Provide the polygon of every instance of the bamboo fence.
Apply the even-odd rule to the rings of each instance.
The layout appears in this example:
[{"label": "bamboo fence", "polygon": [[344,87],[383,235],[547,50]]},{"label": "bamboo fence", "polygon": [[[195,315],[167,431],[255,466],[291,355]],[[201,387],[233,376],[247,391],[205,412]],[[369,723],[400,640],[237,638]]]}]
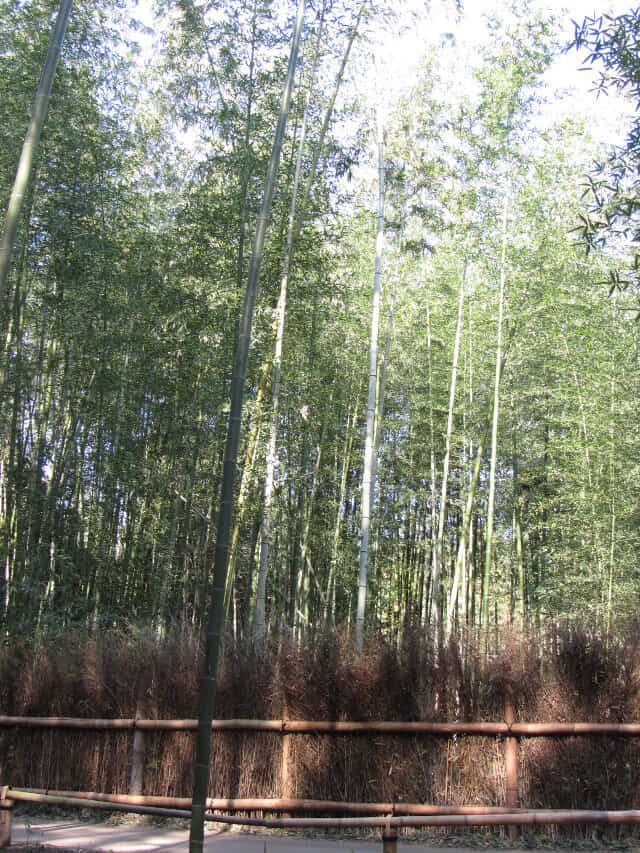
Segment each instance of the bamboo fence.
[{"label": "bamboo fence", "polygon": [[[509,826],[512,838],[516,835],[518,826],[586,824],[640,824],[640,811],[536,810],[518,808],[518,740],[523,737],[564,737],[589,736],[640,737],[640,723],[518,723],[514,721],[513,703],[507,697],[504,722],[432,722],[260,720],[250,719],[213,720],[211,731],[270,732],[283,737],[283,788],[287,789],[290,736],[315,734],[321,736],[393,735],[450,737],[457,735],[500,737],[504,739],[506,806],[439,806],[417,803],[356,803],[292,798],[286,795],[279,798],[207,799],[206,820],[213,822],[251,826],[291,828],[326,828],[377,827],[382,830],[383,850],[394,853],[397,828],[448,826]],[[132,763],[129,795],[6,787],[0,790],[0,847],[5,845],[10,835],[11,806],[16,802],[51,804],[190,818],[190,798],[143,796],[146,732],[197,731],[198,720],[118,719],[93,719],[58,717],[18,717],[0,716],[0,727],[100,730],[129,730],[133,732]],[[290,815],[303,813],[314,817],[264,817],[269,813]],[[258,811],[263,817],[250,816]],[[314,816],[323,813],[332,817]]]}]

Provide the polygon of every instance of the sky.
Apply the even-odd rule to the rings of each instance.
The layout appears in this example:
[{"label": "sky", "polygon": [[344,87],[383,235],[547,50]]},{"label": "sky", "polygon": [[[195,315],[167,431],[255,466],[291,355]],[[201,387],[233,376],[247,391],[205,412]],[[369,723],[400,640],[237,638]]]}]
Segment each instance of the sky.
[{"label": "sky", "polygon": [[[415,81],[416,70],[424,59],[425,53],[448,33],[454,33],[456,42],[462,49],[451,54],[471,64],[486,27],[487,15],[503,16],[505,3],[500,0],[463,0],[463,15],[457,15],[455,0],[400,0],[396,6],[402,10],[398,27],[382,27],[375,35],[378,46],[378,55],[384,57],[386,97],[392,102]],[[546,105],[542,111],[541,122],[550,124],[568,114],[579,114],[586,120],[594,137],[605,143],[618,144],[623,141],[630,118],[634,113],[634,106],[617,95],[596,98],[593,88],[597,73],[581,69],[583,58],[574,50],[556,57],[546,77]],[[535,12],[554,15],[566,22],[563,33],[568,42],[573,34],[572,19],[581,22],[585,16],[607,13],[615,15],[628,12],[633,0],[586,0],[530,0],[529,7]],[[152,0],[128,0],[135,9],[134,15],[149,26],[153,27]],[[295,11],[295,0],[282,0]],[[460,77],[464,80],[464,68]]]},{"label": "sky", "polygon": [[[425,44],[432,42],[434,29],[443,34],[453,32],[457,41],[471,51],[481,40],[488,14],[502,17],[505,3],[494,0],[464,0],[462,17],[456,21],[454,0],[435,0],[427,12],[425,0],[409,0],[406,4],[407,16],[413,23],[400,35],[388,32],[385,36],[384,49],[393,68],[392,76],[399,91],[409,85],[425,51]],[[545,110],[549,124],[570,112],[577,112],[587,120],[596,138],[615,144],[621,142],[625,135],[629,117],[635,113],[635,107],[619,95],[597,97],[592,89],[598,72],[583,68],[584,56],[573,50],[556,56],[545,78],[548,102]],[[531,0],[529,5],[532,11],[555,16],[564,21],[563,36],[567,42],[572,38],[574,29],[571,21],[582,22],[583,18],[606,13],[618,15],[629,11],[632,0],[602,0],[597,4],[580,0]]]}]

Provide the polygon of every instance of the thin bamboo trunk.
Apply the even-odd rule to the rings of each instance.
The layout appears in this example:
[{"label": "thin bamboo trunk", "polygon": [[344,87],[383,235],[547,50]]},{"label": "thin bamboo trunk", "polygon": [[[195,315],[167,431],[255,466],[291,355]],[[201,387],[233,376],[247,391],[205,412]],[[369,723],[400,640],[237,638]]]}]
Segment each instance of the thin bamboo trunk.
[{"label": "thin bamboo trunk", "polygon": [[431,622],[435,637],[439,636],[441,627],[440,623],[441,587],[441,571],[444,560],[444,537],[447,507],[447,500],[451,445],[453,429],[453,415],[456,393],[458,363],[459,357],[465,289],[466,267],[460,283],[456,329],[452,362],[449,402],[441,491],[437,538],[433,554],[431,601]]},{"label": "thin bamboo trunk", "polygon": [[338,553],[342,519],[346,493],[347,480],[357,416],[358,393],[354,402],[352,413],[348,418],[342,464],[339,495],[336,508],[336,518],[333,533],[331,558],[325,603],[324,621],[327,626],[329,619],[328,613],[331,613],[331,624],[335,625],[336,592]]},{"label": "thin bamboo trunk", "polygon": [[611,626],[613,603],[613,581],[615,561],[616,531],[616,485],[615,481],[616,439],[615,430],[616,418],[615,395],[615,378],[612,373],[611,384],[610,459],[610,491],[611,495],[610,508],[610,540],[609,569],[606,620],[606,641],[608,645]]},{"label": "thin bamboo trunk", "polygon": [[501,264],[499,298],[495,377],[494,382],[493,416],[492,421],[489,487],[486,527],[484,572],[483,577],[481,621],[481,632],[484,641],[487,637],[489,616],[489,588],[491,572],[493,551],[493,532],[497,454],[498,425],[499,417],[499,394],[502,363],[502,339],[506,269],[507,222],[508,208],[508,202],[506,196],[503,207]]},{"label": "thin bamboo trunk", "polygon": [[[462,615],[463,623],[468,624],[468,600],[473,534],[473,519],[472,515],[469,519],[466,549],[462,556],[461,579],[460,583],[462,595],[458,610]],[[474,397],[473,349],[473,318],[472,301],[469,297],[468,302],[468,397],[469,413],[473,413]],[[468,443],[468,459],[472,458],[474,453],[472,437],[470,435]],[[466,420],[465,422],[465,434],[466,432]],[[470,478],[473,479],[473,473]]]},{"label": "thin bamboo trunk", "polygon": [[[287,591],[286,598],[286,612],[289,626],[296,632],[301,623],[299,603],[304,607],[306,602],[299,602],[299,596],[304,585],[305,563],[302,545],[303,539],[303,520],[306,516],[308,470],[310,458],[309,445],[309,423],[305,406],[298,411],[302,421],[302,438],[296,488],[292,480],[288,492],[289,501],[290,553],[288,576],[285,585]],[[312,372],[315,365],[316,354],[319,293],[314,289],[311,329],[307,357],[307,372]],[[322,429],[324,430],[326,423],[324,420]]]},{"label": "thin bamboo trunk", "polygon": [[384,404],[394,326],[395,305],[399,281],[400,260],[403,246],[404,222],[404,211],[403,209],[400,233],[398,243],[395,269],[388,313],[384,351],[380,363],[378,373],[377,404],[375,418],[373,447],[374,456],[378,457],[384,412]]},{"label": "thin bamboo trunk", "polygon": [[381,116],[377,116],[378,186],[378,219],[374,273],[372,317],[369,362],[369,377],[366,436],[364,458],[361,507],[361,522],[358,593],[355,634],[356,651],[361,652],[363,642],[369,554],[369,542],[373,486],[375,475],[374,436],[378,359],[378,340],[382,260],[384,237],[384,213],[385,195],[383,130]]},{"label": "thin bamboo trunk", "polygon": [[[3,519],[10,519],[10,523],[4,525],[2,550],[7,567],[5,571],[5,619],[7,614],[11,592],[10,585],[14,578],[23,580],[21,587],[25,587],[26,546],[19,547],[25,540],[25,532],[29,529],[26,522],[35,510],[31,501],[26,509],[22,509],[18,494],[18,484],[24,477],[23,466],[24,454],[22,450],[25,417],[24,404],[29,392],[21,393],[24,382],[24,361],[23,350],[25,345],[23,324],[24,304],[26,296],[25,269],[24,259],[27,254],[23,250],[20,269],[13,295],[13,304],[6,337],[6,360],[1,381],[4,392],[4,405],[0,407],[0,433],[6,442],[3,452],[3,469],[6,480],[6,507]],[[22,558],[18,566],[18,553]],[[14,358],[8,358],[11,351]]]},{"label": "thin bamboo trunk", "polygon": [[518,587],[519,613],[523,629],[527,620],[525,590],[525,577],[520,500],[519,464],[517,442],[517,431],[514,427],[513,434],[513,460],[512,464],[513,476],[513,521],[515,552],[515,565],[516,579]]},{"label": "thin bamboo trunk", "polygon": [[[157,633],[161,634],[166,629],[169,612],[169,598],[172,581],[175,548],[180,517],[181,494],[176,489],[171,511],[171,520],[166,553],[161,564],[161,577],[156,583],[156,599],[154,603],[153,619]],[[174,460],[172,481],[176,481]]]},{"label": "thin bamboo trunk", "polygon": [[[228,612],[235,580],[240,532],[244,523],[247,507],[247,500],[255,469],[259,447],[260,436],[262,428],[262,408],[272,364],[270,356],[262,365],[258,390],[255,398],[249,435],[246,446],[242,468],[242,474],[237,502],[237,515],[231,540],[229,564],[225,592],[225,612]],[[272,328],[272,340],[274,347],[277,333],[277,317]]]},{"label": "thin bamboo trunk", "polygon": [[[591,517],[591,530],[594,542],[598,576],[601,580],[601,602],[605,602],[606,571],[605,566],[604,547],[601,539],[595,503],[592,498],[594,493],[592,465],[590,449],[590,441],[583,395],[579,376],[573,364],[572,370],[574,382],[578,396],[578,400],[581,417],[581,429],[584,441],[584,450],[589,498],[589,506]],[[566,337],[564,337],[564,347],[568,362],[572,363],[571,355]]]},{"label": "thin bamboo trunk", "polygon": [[427,554],[425,550],[423,589],[422,593],[421,626],[425,628],[430,610],[430,583],[433,579],[433,571],[436,561],[435,555],[437,538],[436,533],[436,485],[435,480],[436,476],[435,453],[435,431],[433,401],[432,337],[431,322],[431,308],[428,297],[426,309],[427,317],[428,386],[429,427],[430,449],[430,544],[429,550],[431,573],[427,569]]},{"label": "thin bamboo trunk", "polygon": [[[309,498],[307,502],[304,521],[304,527],[300,543],[300,559],[301,563],[299,572],[297,597],[300,605],[303,618],[300,622],[294,623],[295,635],[302,640],[302,629],[310,624],[310,603],[309,598],[311,577],[313,578],[320,598],[324,599],[324,594],[319,584],[309,556],[309,542],[313,504],[318,486],[323,444],[325,421],[322,432],[316,451],[316,460]],[[301,612],[297,608],[296,613]]]},{"label": "thin bamboo trunk", "polygon": [[305,9],[305,0],[299,0],[286,80],[275,137],[265,181],[262,203],[258,219],[238,335],[224,463],[224,468],[215,553],[212,598],[208,611],[203,672],[201,682],[199,723],[196,747],[192,813],[190,828],[189,853],[203,853],[205,803],[209,784],[211,738],[211,721],[214,717],[218,659],[225,619],[224,600],[229,554],[229,533],[231,528],[236,462],[242,415],[244,391],[254,306],[257,293],[262,257],[291,99]]},{"label": "thin bamboo trunk", "polygon": [[51,36],[39,84],[37,89],[31,116],[21,153],[6,215],[2,237],[0,241],[0,298],[6,303],[9,295],[8,280],[12,253],[18,231],[21,210],[31,175],[33,164],[46,114],[52,85],[59,56],[72,5],[72,0],[61,0],[57,18]]},{"label": "thin bamboo trunk", "polygon": [[253,625],[253,641],[261,642],[264,638],[266,628],[265,623],[266,584],[273,517],[272,507],[277,456],[277,437],[280,402],[281,368],[286,312],[288,283],[290,266],[292,260],[298,190],[302,168],[303,158],[313,83],[317,70],[323,31],[325,4],[323,3],[312,67],[310,82],[304,109],[296,162],[288,222],[286,243],[277,312],[277,330],[273,365],[274,371],[269,441],[267,453],[262,523],[261,528],[257,586]]},{"label": "thin bamboo trunk", "polygon": [[253,7],[251,41],[248,82],[247,105],[244,134],[244,143],[243,164],[240,191],[240,228],[236,268],[236,283],[239,290],[241,286],[244,272],[244,249],[247,238],[248,189],[250,178],[250,155],[249,148],[252,120],[252,114],[254,86],[255,53],[257,37],[257,0]]},{"label": "thin bamboo trunk", "polygon": [[228,612],[235,580],[238,554],[238,547],[241,529],[245,518],[248,494],[258,455],[261,422],[260,417],[259,405],[262,401],[263,388],[261,386],[256,401],[256,408],[249,438],[246,449],[237,504],[237,515],[231,539],[229,564],[225,590],[225,612]]},{"label": "thin bamboo trunk", "polygon": [[[310,558],[310,539],[312,512],[319,483],[324,440],[327,424],[327,417],[325,413],[316,450],[316,459],[308,496],[305,504],[300,503],[299,510],[304,506],[302,535],[295,541],[294,546],[297,550],[299,544],[300,565],[297,578],[296,589],[296,595],[303,613],[303,620],[299,622],[298,615],[301,608],[295,608],[294,635],[302,639],[302,628],[310,623],[309,615],[310,611],[309,591],[310,579],[313,577],[317,591],[326,611],[327,602],[317,577]],[[326,411],[331,411],[333,399],[332,389]],[[306,480],[306,463],[302,468],[302,482]],[[315,334],[312,334],[312,340],[311,353],[315,348]],[[296,529],[298,520],[296,518]]]},{"label": "thin bamboo trunk", "polygon": [[448,643],[452,633],[454,621],[453,619],[461,576],[466,555],[468,538],[471,525],[473,506],[478,483],[484,446],[485,436],[483,435],[478,444],[464,512],[458,545],[455,567],[451,591],[447,608],[446,621],[446,642]]}]

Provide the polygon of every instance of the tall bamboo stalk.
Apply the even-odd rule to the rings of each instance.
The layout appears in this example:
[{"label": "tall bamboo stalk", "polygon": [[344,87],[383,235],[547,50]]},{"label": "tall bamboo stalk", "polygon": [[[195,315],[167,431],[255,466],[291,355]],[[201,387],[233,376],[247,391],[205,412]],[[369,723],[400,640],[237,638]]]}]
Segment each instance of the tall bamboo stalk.
[{"label": "tall bamboo stalk", "polygon": [[[428,551],[425,555],[421,615],[421,627],[426,627],[430,604],[430,576],[436,563],[435,553],[436,549],[436,499],[435,434],[433,396],[432,332],[431,327],[431,310],[429,293],[427,295],[426,310],[427,332],[428,376],[429,439],[430,443],[430,546]],[[431,572],[426,569],[430,554]],[[423,259],[423,277],[424,275],[424,257]]]},{"label": "tall bamboo stalk", "polygon": [[444,558],[444,539],[446,515],[449,471],[453,425],[453,413],[455,401],[457,382],[457,377],[465,293],[466,267],[461,277],[455,338],[452,362],[446,439],[441,489],[440,508],[438,523],[438,532],[433,555],[431,599],[431,619],[436,637],[439,633],[440,627],[441,580],[440,576]]},{"label": "tall bamboo stalk", "polygon": [[502,340],[504,301],[506,274],[505,268],[506,259],[508,200],[505,196],[503,211],[502,226],[502,242],[501,261],[496,358],[491,445],[491,453],[487,518],[486,523],[485,558],[482,593],[481,626],[483,641],[488,633],[489,607],[488,608],[489,588],[492,561],[496,466],[497,462],[497,445],[499,410],[499,393],[502,363]]},{"label": "tall bamboo stalk", "polygon": [[199,722],[196,748],[192,812],[190,828],[189,853],[201,853],[203,849],[205,804],[208,789],[211,740],[211,721],[214,715],[219,651],[225,621],[224,596],[229,555],[229,533],[231,528],[236,462],[242,415],[244,391],[254,306],[257,293],[263,252],[291,99],[305,9],[305,0],[299,0],[287,74],[273,146],[265,180],[262,202],[257,224],[237,342],[231,393],[231,403],[225,450],[223,477],[214,562],[214,576],[207,622],[203,673],[201,677]]},{"label": "tall bamboo stalk", "polygon": [[9,202],[0,247],[0,297],[6,304],[9,294],[7,284],[12,252],[18,231],[21,210],[31,175],[33,164],[46,114],[52,85],[64,35],[72,6],[72,0],[61,0],[56,22],[52,31],[42,73],[36,93],[31,117],[25,137]]},{"label": "tall bamboo stalk", "polygon": [[287,301],[289,274],[293,251],[293,243],[295,228],[297,197],[302,167],[313,84],[317,72],[324,22],[325,4],[323,4],[318,30],[307,97],[305,103],[295,168],[279,297],[277,308],[277,326],[274,358],[273,363],[274,368],[271,417],[264,489],[264,500],[261,530],[256,598],[253,625],[253,640],[261,641],[264,637],[265,629],[266,584],[269,553],[273,520],[273,500],[277,447],[277,433],[280,403],[281,368]]},{"label": "tall bamboo stalk", "polygon": [[335,522],[333,530],[332,545],[330,567],[328,578],[325,602],[324,621],[325,625],[329,624],[329,613],[332,621],[332,626],[335,626],[335,613],[338,554],[342,519],[346,493],[347,481],[353,441],[357,419],[357,400],[360,394],[358,389],[351,413],[347,417],[346,432],[342,462],[342,467],[340,479],[340,489],[335,511]]},{"label": "tall bamboo stalk", "polygon": [[[613,580],[615,561],[616,539],[616,428],[616,385],[614,368],[615,360],[611,365],[611,378],[610,389],[611,393],[610,416],[610,452],[609,469],[610,491],[611,496],[610,503],[610,538],[608,584],[606,611],[606,643],[609,643],[612,616],[613,598]],[[615,319],[617,310],[616,295],[614,291],[612,312]]]},{"label": "tall bamboo stalk", "polygon": [[458,595],[458,590],[467,548],[473,508],[479,477],[484,445],[485,435],[483,435],[478,444],[464,512],[457,553],[453,579],[446,615],[446,641],[448,642],[454,627],[454,612]]},{"label": "tall bamboo stalk", "polygon": [[[513,454],[512,458],[513,482],[513,521],[515,556],[515,570],[518,593],[519,611],[521,623],[523,629],[526,622],[525,571],[524,564],[520,498],[519,462],[517,440],[517,430],[514,426],[513,433]],[[515,425],[515,415],[513,419]]]},{"label": "tall bamboo stalk", "polygon": [[356,648],[358,652],[362,649],[366,601],[369,549],[369,541],[372,499],[372,488],[375,477],[374,437],[378,364],[378,341],[382,260],[384,236],[384,214],[385,194],[383,129],[381,117],[378,113],[377,120],[378,185],[378,215],[373,294],[373,299],[369,365],[369,380],[362,490],[362,508],[359,561],[359,576],[355,636]]}]

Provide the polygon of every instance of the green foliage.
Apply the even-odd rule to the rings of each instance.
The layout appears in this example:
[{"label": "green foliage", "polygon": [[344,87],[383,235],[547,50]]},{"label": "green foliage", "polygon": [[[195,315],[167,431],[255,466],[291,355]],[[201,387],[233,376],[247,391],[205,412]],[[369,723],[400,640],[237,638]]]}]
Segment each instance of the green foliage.
[{"label": "green foliage", "polygon": [[[608,276],[609,291],[624,290],[631,284],[636,289],[640,259],[640,229],[638,225],[638,214],[640,210],[640,185],[637,178],[640,159],[640,121],[636,118],[631,123],[625,144],[612,150],[608,156],[597,161],[587,179],[585,194],[589,201],[588,209],[580,215],[581,225],[577,228],[588,249],[609,247],[612,255],[612,268]],[[575,24],[575,34],[571,47],[588,51],[584,62],[599,69],[599,76],[594,86],[598,94],[605,95],[611,91],[619,92],[632,101],[636,108],[640,102],[640,64],[638,49],[640,41],[640,8],[618,16],[604,15],[584,18],[582,24]]]},{"label": "green foliage", "polygon": [[[126,8],[120,3],[96,0],[75,8],[62,56],[12,271],[9,303],[3,307],[0,376],[0,613],[4,633],[32,635],[139,620],[162,630],[178,614],[199,625],[216,537],[212,527],[221,479],[236,322],[283,78],[288,26],[272,2],[158,3],[158,26],[165,36],[147,67],[141,69]],[[504,199],[508,198],[503,372],[500,391],[489,620],[546,622],[586,615],[602,625],[635,605],[638,576],[638,340],[623,254],[636,252],[635,136],[609,161],[597,152],[578,117],[542,132],[535,124],[539,80],[555,49],[554,23],[515,8],[507,24],[494,22],[482,51],[435,41],[412,85],[389,110],[387,129],[387,210],[380,335],[385,336],[393,288],[396,292],[380,438],[370,574],[370,627],[397,639],[411,622],[427,621],[435,534],[444,512],[443,609],[454,594],[454,572],[461,541],[467,540],[453,617],[462,626],[478,627],[490,464],[486,441],[468,530],[462,530],[476,453],[490,423],[494,386]],[[368,39],[357,40],[299,230],[290,276],[277,437],[272,558],[267,588],[267,625],[302,638],[320,624],[353,624],[355,605],[368,330],[375,233],[365,81],[371,77]],[[301,113],[311,84],[309,136],[303,155],[303,181],[308,178],[344,44],[361,4],[325,3],[311,12],[258,294],[241,435],[244,485],[229,622],[238,639],[247,636],[253,609],[271,390],[274,321]],[[56,4],[0,2],[0,202],[6,203]],[[635,99],[635,12],[619,18],[586,19],[575,40],[606,73],[602,87],[618,87]],[[440,507],[457,297],[464,276],[465,293],[446,506]],[[325,15],[318,79],[310,84],[309,65],[322,7]],[[579,223],[593,246],[608,248],[585,257],[570,234]],[[583,201],[579,187],[594,155],[603,164]],[[461,52],[474,58],[471,87],[461,86]],[[605,278],[616,292],[612,301],[597,284]]]}]

